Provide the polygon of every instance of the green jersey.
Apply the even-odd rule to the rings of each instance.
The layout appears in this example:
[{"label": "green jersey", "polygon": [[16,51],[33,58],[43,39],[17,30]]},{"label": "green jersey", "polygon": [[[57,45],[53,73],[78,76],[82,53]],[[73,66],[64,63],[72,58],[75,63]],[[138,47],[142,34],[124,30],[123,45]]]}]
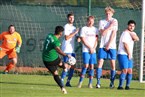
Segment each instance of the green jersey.
[{"label": "green jersey", "polygon": [[59,57],[59,56],[56,50],[55,49],[56,47],[60,47],[61,44],[59,40],[55,35],[51,33],[52,34],[48,34],[47,38],[45,39],[43,51],[42,56],[43,61],[45,61],[49,62],[53,61]]}]

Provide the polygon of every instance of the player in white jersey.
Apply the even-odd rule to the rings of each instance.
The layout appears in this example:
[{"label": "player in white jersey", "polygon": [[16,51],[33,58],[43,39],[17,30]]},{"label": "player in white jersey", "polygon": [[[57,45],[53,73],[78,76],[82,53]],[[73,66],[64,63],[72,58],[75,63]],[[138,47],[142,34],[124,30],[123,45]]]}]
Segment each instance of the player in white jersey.
[{"label": "player in white jersey", "polygon": [[115,12],[113,8],[109,7],[106,7],[105,10],[106,18],[104,20],[100,20],[99,25],[99,29],[101,37],[100,48],[99,46],[98,57],[98,68],[96,70],[96,75],[97,81],[96,88],[100,88],[100,79],[102,75],[102,68],[104,61],[104,60],[109,59],[110,61],[111,68],[110,73],[111,74],[110,81],[111,81],[110,84],[110,88],[113,88],[114,86],[115,75],[116,73],[115,68],[116,52],[116,36],[118,28],[118,21],[114,18],[112,17],[114,13]]},{"label": "player in white jersey", "polygon": [[129,88],[132,78],[132,74],[133,62],[132,57],[133,59],[133,51],[134,41],[139,41],[139,39],[135,32],[133,32],[135,28],[136,24],[134,20],[129,20],[128,22],[128,26],[126,30],[123,32],[122,32],[119,43],[118,52],[118,60],[120,68],[122,71],[120,75],[119,84],[118,89],[122,89],[121,90],[123,89],[123,85],[125,78],[126,80],[126,85],[125,89],[127,90],[131,89]]},{"label": "player in white jersey", "polygon": [[96,64],[96,49],[98,41],[98,30],[95,26],[94,28],[94,18],[95,20],[94,16],[89,16],[87,19],[87,26],[85,26],[81,29],[81,33],[80,34],[81,40],[83,44],[82,53],[83,51],[83,61],[84,67],[83,65],[79,81],[78,88],[81,88],[82,84],[84,78],[88,67],[89,67],[89,82],[88,86],[89,88],[93,88],[92,86],[92,82],[94,74],[94,64]]},{"label": "player in white jersey", "polygon": [[[67,54],[72,56],[75,57],[74,47],[75,43],[75,38],[79,36],[78,35],[79,29],[75,29],[77,28],[74,26],[73,27],[74,19],[74,15],[73,13],[69,13],[67,16],[68,22],[64,27],[64,38],[62,44],[62,51]],[[70,82],[71,79],[73,75],[74,71],[74,66],[70,66],[72,67],[70,68],[68,77],[66,85],[67,86],[71,87]],[[61,77],[63,83],[65,76],[66,78],[67,72],[68,70],[66,69],[62,72]],[[66,62],[68,61],[68,57],[63,57],[63,61],[67,64]]]}]

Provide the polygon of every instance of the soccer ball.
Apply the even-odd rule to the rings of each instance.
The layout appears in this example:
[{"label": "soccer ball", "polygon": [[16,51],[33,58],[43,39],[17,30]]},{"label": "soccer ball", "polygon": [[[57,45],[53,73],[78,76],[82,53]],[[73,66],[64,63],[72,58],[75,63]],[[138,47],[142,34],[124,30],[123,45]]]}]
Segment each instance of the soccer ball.
[{"label": "soccer ball", "polygon": [[75,65],[76,61],[76,60],[72,55],[68,60],[68,64],[71,65]]}]

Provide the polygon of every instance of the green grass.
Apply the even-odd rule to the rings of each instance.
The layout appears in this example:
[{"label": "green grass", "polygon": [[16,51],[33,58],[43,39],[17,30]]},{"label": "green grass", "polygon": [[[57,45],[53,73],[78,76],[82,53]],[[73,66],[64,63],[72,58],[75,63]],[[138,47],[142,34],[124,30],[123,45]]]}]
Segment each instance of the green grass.
[{"label": "green grass", "polygon": [[66,87],[68,94],[66,95],[62,94],[59,87],[58,87],[54,81],[52,76],[40,75],[17,75],[11,74],[3,75],[5,74],[0,74],[0,97],[145,97],[145,84],[142,84],[137,81],[132,81],[131,86],[131,90],[117,90],[116,88],[118,85],[118,80],[115,81],[115,83],[116,87],[113,89],[111,89],[108,87],[109,83],[109,79],[101,79],[101,83],[102,85],[100,89],[96,89],[95,87],[96,79],[94,79],[94,83],[93,84],[94,88],[92,89],[87,88],[88,78],[85,78],[82,88],[77,88],[77,84],[79,79],[79,77],[73,77],[72,82],[71,82],[73,87],[69,88],[70,87]]}]

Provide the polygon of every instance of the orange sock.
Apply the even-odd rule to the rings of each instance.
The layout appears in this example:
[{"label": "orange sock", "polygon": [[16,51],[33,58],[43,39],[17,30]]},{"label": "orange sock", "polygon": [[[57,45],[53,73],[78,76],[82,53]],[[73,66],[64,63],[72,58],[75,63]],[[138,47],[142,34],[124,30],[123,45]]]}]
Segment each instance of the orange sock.
[{"label": "orange sock", "polygon": [[11,61],[7,66],[5,70],[5,72],[8,72],[15,66]]}]

